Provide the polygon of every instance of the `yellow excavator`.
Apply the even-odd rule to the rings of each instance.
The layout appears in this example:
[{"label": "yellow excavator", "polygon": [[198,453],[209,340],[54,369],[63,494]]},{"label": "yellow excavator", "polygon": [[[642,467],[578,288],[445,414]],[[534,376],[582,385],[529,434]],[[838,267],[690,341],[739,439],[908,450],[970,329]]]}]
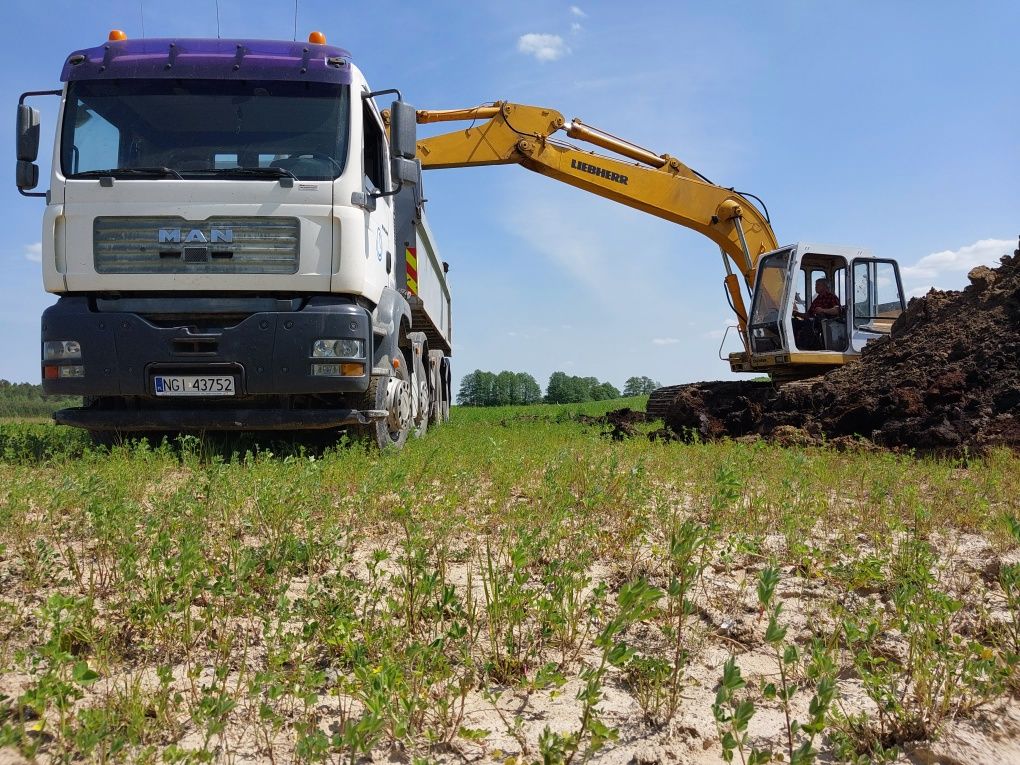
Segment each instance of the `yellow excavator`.
[{"label": "yellow excavator", "polygon": [[[658,154],[573,119],[568,123],[560,112],[548,108],[503,102],[469,108],[448,110],[416,110],[417,123],[469,122],[465,128],[417,140],[417,156],[424,170],[514,163],[551,178],[673,222],[703,234],[720,248],[725,270],[725,294],[734,313],[743,351],[728,354],[731,371],[769,375],[777,383],[813,377],[857,359],[865,342],[888,333],[893,322],[906,306],[897,261],[877,258],[865,249],[806,243],[779,246],[764,204],[753,204],[752,195],[719,186],[669,154]],[[649,411],[669,400],[669,388],[654,393]],[[561,137],[583,142],[613,155],[599,154],[565,141]],[[750,297],[750,312],[744,299],[744,288]],[[832,293],[838,300],[838,310],[833,310]],[[815,310],[823,302],[829,310]]]}]

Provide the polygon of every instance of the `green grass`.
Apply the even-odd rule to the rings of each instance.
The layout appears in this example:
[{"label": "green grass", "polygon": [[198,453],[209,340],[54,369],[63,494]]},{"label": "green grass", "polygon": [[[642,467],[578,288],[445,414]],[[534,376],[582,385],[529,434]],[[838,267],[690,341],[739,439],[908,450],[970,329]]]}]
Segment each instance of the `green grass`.
[{"label": "green grass", "polygon": [[[716,715],[723,744],[749,754],[764,743],[739,739],[742,718],[765,706],[795,715],[794,690],[807,701],[823,678],[854,684],[882,707],[800,713],[811,737],[793,725],[775,731],[779,751],[821,748],[846,761],[881,758],[911,740],[931,738],[948,722],[1015,691],[1020,573],[1004,565],[992,576],[971,571],[953,551],[960,539],[986,539],[990,557],[1018,544],[1004,519],[1017,511],[1020,458],[1006,451],[958,462],[879,453],[783,448],[763,443],[661,444],[639,438],[616,444],[571,417],[645,403],[639,399],[579,405],[454,409],[451,422],[393,454],[352,447],[310,449],[293,442],[143,443],[93,450],[82,433],[43,423],[0,422],[0,746],[55,760],[208,761],[243,751],[263,758],[345,762],[398,744],[423,762],[452,755],[577,763],[616,740],[620,720],[606,711],[606,692],[629,694],[644,716],[632,723],[649,736],[681,718],[695,688],[716,683],[694,680],[718,650],[767,656],[779,672],[771,685],[731,671]],[[507,699],[546,699],[558,693],[575,701],[576,718],[567,730],[535,727],[507,712]],[[788,627],[783,600],[806,587],[821,587],[820,616],[807,626]],[[750,627],[738,640],[721,633],[707,615],[728,609]],[[892,662],[881,636],[895,629],[909,658]],[[758,576],[781,578],[765,594],[753,595]],[[732,592],[718,589],[721,580],[747,584]]]}]

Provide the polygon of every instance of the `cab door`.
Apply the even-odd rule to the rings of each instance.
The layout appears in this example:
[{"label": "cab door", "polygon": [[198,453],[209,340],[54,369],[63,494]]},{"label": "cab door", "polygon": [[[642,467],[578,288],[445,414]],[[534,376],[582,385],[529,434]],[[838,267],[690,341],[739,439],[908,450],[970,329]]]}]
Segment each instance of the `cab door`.
[{"label": "cab door", "polygon": [[851,302],[848,308],[851,333],[851,345],[854,351],[859,351],[871,340],[888,334],[895,320],[905,309],[905,300],[898,265],[893,259],[857,258],[852,261],[851,280]]},{"label": "cab door", "polygon": [[748,324],[748,330],[752,354],[771,353],[790,349],[788,337],[792,336],[788,307],[792,301],[789,291],[797,261],[793,250],[789,248],[765,255],[759,263]]},{"label": "cab door", "polygon": [[[394,286],[394,196],[382,196],[375,199],[376,204],[366,212],[367,219],[366,240],[367,278],[372,284],[369,289],[369,294],[376,292],[375,287]],[[391,187],[389,175],[389,150],[381,118],[372,99],[362,99],[363,106],[364,144],[364,171],[363,182],[366,196],[389,191]]]}]

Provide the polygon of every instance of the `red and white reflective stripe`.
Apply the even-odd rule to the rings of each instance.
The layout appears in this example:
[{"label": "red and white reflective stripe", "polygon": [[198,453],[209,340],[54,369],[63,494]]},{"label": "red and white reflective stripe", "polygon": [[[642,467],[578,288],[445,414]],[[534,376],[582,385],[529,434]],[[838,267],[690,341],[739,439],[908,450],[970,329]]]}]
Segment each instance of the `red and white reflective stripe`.
[{"label": "red and white reflective stripe", "polygon": [[406,266],[406,281],[408,291],[414,295],[418,295],[416,248],[407,247],[405,252]]}]

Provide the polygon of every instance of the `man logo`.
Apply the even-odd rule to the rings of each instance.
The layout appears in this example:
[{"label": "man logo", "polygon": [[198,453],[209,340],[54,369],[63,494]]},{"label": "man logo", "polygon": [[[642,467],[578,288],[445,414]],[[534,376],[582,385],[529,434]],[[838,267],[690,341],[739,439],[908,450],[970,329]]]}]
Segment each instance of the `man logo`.
[{"label": "man logo", "polygon": [[160,228],[157,237],[159,243],[206,243],[233,243],[233,233],[231,228],[211,228],[209,238],[200,229],[192,229],[182,238],[181,229],[164,229]]}]

